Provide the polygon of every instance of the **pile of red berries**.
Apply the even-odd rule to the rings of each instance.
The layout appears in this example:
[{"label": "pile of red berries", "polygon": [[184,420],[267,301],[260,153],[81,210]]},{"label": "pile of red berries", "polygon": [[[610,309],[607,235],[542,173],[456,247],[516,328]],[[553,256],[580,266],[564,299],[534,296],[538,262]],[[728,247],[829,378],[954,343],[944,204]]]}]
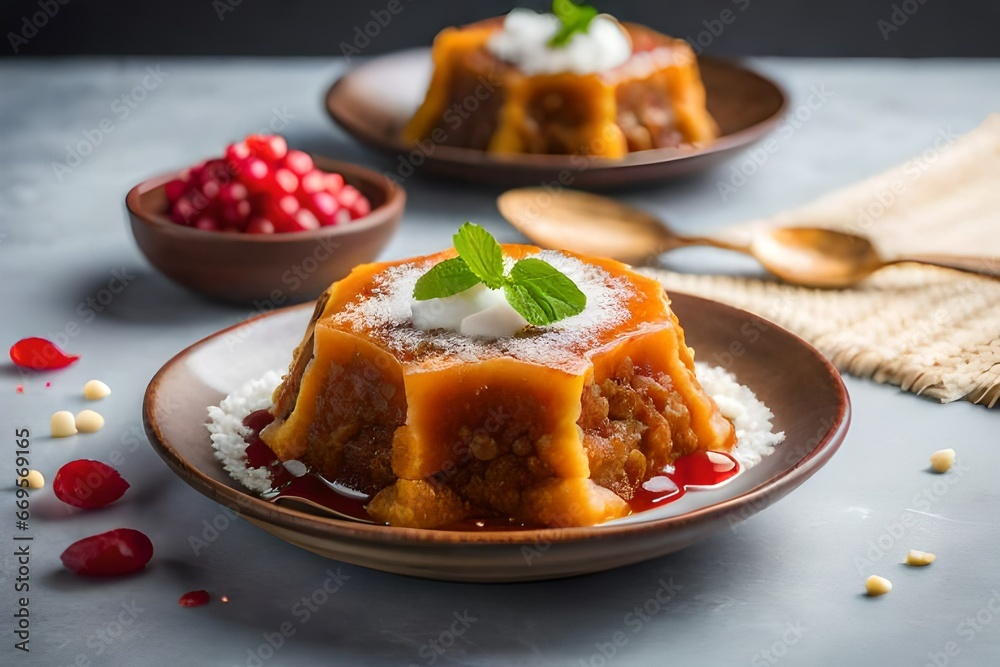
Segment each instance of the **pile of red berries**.
[{"label": "pile of red berries", "polygon": [[250,135],[245,140],[227,146],[224,158],[212,159],[190,168],[183,177],[165,183],[165,190],[168,201],[168,216],[176,223],[204,230],[265,234],[302,231],[349,222],[367,215],[371,209],[370,202],[354,187],[345,183],[341,174],[324,172],[316,168],[311,157],[302,151],[289,150],[283,137],[274,135]]}]

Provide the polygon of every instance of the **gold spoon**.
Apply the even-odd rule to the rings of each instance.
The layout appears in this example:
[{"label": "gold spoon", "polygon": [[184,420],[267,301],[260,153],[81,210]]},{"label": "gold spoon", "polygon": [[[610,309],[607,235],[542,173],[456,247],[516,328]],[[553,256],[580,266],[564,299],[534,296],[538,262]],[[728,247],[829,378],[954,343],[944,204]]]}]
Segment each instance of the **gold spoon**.
[{"label": "gold spoon", "polygon": [[751,243],[743,245],[713,238],[679,235],[651,214],[602,196],[569,190],[552,193],[542,188],[519,188],[504,193],[496,200],[500,212],[512,225],[540,247],[565,249],[586,254],[608,257],[633,264],[640,264],[664,252],[687,246],[709,246],[741,252],[757,259],[763,267],[781,279],[793,284],[816,287],[846,287],[855,284],[887,265],[905,262],[918,262],[986,275],[1000,277],[1000,262],[988,258],[946,255],[923,255],[887,260],[882,258],[868,239],[853,234],[817,228],[777,228],[756,233]]}]

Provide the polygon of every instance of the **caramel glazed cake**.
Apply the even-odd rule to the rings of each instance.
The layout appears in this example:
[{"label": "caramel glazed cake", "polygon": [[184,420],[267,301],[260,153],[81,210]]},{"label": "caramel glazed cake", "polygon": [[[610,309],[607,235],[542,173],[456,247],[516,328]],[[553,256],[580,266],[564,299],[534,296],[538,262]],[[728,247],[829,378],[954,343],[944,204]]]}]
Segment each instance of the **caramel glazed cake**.
[{"label": "caramel glazed cake", "polygon": [[[587,526],[630,514],[629,500],[643,482],[682,455],[698,450],[731,450],[738,433],[696,379],[692,353],[661,285],[612,260],[588,258],[521,245],[503,245],[506,265],[529,255],[543,259],[570,278],[588,298],[583,312],[546,327],[525,327],[515,335],[492,340],[441,329],[426,331],[414,327],[410,303],[416,280],[432,266],[455,255],[454,250],[401,262],[361,265],[322,295],[289,369],[272,396],[274,421],[260,435],[281,461],[299,460],[329,480],[370,495],[367,511],[376,521],[396,526],[433,528],[472,518],[497,518],[524,525]],[[211,411],[214,446],[231,474],[259,492],[267,489],[266,469],[247,470],[241,447],[219,434],[226,409],[238,419],[257,406],[232,396]],[[751,464],[784,436],[770,433],[770,412],[758,401],[753,426],[764,427],[749,455]],[[730,393],[728,414],[740,414],[757,399],[733,381],[749,398]]]},{"label": "caramel glazed cake", "polygon": [[[635,24],[622,24],[603,14],[594,19],[588,31],[573,36],[564,47],[548,44],[558,29],[558,19],[551,14],[537,14],[530,10],[516,9],[506,16],[440,32],[432,48],[433,75],[423,102],[403,130],[403,138],[413,143],[429,139],[439,144],[502,153],[574,154],[615,159],[640,150],[708,145],[720,135],[719,127],[706,108],[706,94],[695,54],[687,43]],[[469,99],[476,102],[476,110],[467,115]],[[480,94],[485,81],[490,93],[484,100]]]}]

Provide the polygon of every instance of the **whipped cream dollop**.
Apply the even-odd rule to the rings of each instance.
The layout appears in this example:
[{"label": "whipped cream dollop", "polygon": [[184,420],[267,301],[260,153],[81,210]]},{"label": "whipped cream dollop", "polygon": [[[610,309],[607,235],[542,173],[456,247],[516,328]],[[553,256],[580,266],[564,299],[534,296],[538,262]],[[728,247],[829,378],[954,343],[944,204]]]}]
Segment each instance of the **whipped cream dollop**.
[{"label": "whipped cream dollop", "polygon": [[552,47],[548,44],[560,29],[561,22],[554,14],[538,13],[528,9],[517,8],[511,11],[504,20],[503,28],[492,36],[487,43],[488,50],[499,58],[515,65],[528,75],[563,73],[586,74],[604,72],[615,68],[627,62],[632,53],[631,40],[618,23],[608,15],[598,15],[592,20],[586,33],[575,33],[565,45]]},{"label": "whipped cream dollop", "polygon": [[529,324],[507,301],[503,290],[493,290],[480,283],[462,292],[448,297],[411,301],[411,309],[413,325],[416,329],[427,331],[441,329],[457,332],[463,335],[495,339],[512,336]]}]

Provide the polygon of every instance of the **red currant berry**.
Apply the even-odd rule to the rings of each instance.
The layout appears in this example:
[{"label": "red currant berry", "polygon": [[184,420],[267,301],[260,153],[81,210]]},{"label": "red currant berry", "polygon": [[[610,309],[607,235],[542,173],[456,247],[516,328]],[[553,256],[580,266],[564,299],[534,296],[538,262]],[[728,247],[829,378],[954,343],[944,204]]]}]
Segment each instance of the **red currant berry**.
[{"label": "red currant berry", "polygon": [[56,497],[66,503],[76,507],[88,509],[102,507],[112,503],[121,497],[130,486],[115,469],[99,461],[84,459],[80,459],[65,464],[57,472],[53,482],[53,490]]},{"label": "red currant berry", "polygon": [[146,535],[137,530],[122,528],[85,538],[70,545],[60,556],[65,567],[78,575],[91,576],[108,576],[129,574],[143,569],[153,556],[153,545]]}]

